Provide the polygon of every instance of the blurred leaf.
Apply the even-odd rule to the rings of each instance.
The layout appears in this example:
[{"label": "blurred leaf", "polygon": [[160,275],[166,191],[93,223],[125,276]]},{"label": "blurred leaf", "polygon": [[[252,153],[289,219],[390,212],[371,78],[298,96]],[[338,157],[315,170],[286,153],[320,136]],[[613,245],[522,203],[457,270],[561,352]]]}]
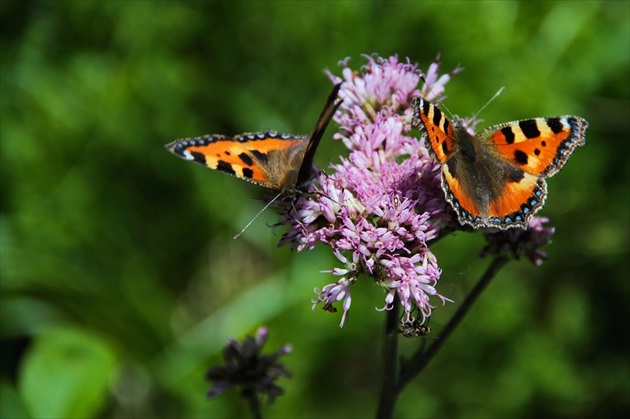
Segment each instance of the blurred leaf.
[{"label": "blurred leaf", "polygon": [[114,371],[115,363],[115,356],[105,342],[95,336],[76,329],[59,329],[50,330],[38,336],[23,361],[20,373],[20,393],[29,412],[36,418],[84,418],[95,417],[104,407],[110,377]]},{"label": "blurred leaf", "polygon": [[31,417],[24,406],[17,391],[11,384],[4,380],[0,381],[0,417],[5,418],[18,419]]}]

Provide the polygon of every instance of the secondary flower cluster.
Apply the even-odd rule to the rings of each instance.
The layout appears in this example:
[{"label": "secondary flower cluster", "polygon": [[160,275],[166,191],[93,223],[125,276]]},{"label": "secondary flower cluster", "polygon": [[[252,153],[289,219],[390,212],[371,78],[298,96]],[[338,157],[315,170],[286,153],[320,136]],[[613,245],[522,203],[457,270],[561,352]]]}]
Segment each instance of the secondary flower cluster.
[{"label": "secondary flower cluster", "polygon": [[283,394],[283,389],[274,383],[281,376],[290,377],[291,375],[282,364],[277,362],[278,358],[289,353],[292,349],[290,345],[286,345],[271,355],[263,355],[262,350],[268,335],[267,328],[261,327],[257,332],[256,337],[247,336],[241,344],[230,338],[224,350],[225,365],[211,368],[206,374],[206,379],[214,383],[213,387],[208,391],[207,395],[210,399],[216,397],[232,387],[239,386],[245,398],[258,397],[267,397],[267,404],[272,404],[277,396]]},{"label": "secondary flower cluster", "polygon": [[384,309],[390,309],[397,295],[405,310],[407,321],[413,322],[416,311],[423,320],[431,315],[430,296],[436,296],[444,302],[449,300],[436,291],[435,286],[441,274],[436,259],[428,247],[428,242],[438,237],[441,224],[453,217],[440,186],[440,167],[431,159],[424,144],[416,138],[407,135],[411,128],[411,99],[420,95],[434,102],[439,101],[446,83],[458,70],[438,76],[439,63],[435,61],[424,76],[424,90],[416,89],[423,75],[416,66],[393,57],[387,59],[367,57],[368,62],[359,74],[350,69],[346,61],[341,62],[343,79],[328,73],[333,83],[343,82],[339,95],[343,102],[335,117],[341,128],[334,138],[342,141],[349,150],[349,156],[332,166],[332,175],[320,173],[315,180],[312,194],[302,197],[294,204],[296,211],[287,215],[282,223],[292,226],[281,240],[299,251],[313,248],[318,242],[328,245],[344,267],[326,271],[340,277],[338,281],[319,290],[314,304],[323,303],[325,309],[334,310],[333,304],[343,300],[342,326],[351,306],[351,287],[362,272],[367,274],[386,290]]},{"label": "secondary flower cluster", "polygon": [[535,266],[540,266],[547,258],[547,254],[539,248],[549,243],[555,231],[554,227],[543,227],[550,220],[544,217],[535,216],[529,221],[527,230],[519,229],[514,229],[492,233],[485,233],[485,237],[488,243],[481,252],[481,256],[502,254],[514,259],[519,259],[521,255],[525,255]]}]

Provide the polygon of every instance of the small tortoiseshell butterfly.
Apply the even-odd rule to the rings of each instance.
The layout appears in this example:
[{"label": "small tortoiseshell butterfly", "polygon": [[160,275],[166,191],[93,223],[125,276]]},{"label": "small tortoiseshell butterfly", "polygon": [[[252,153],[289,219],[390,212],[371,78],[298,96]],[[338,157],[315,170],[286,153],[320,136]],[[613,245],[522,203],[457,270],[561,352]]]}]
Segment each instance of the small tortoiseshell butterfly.
[{"label": "small tortoiseshell butterfly", "polygon": [[576,116],[566,116],[539,118],[510,122],[492,126],[473,136],[457,121],[452,124],[436,106],[421,98],[414,98],[412,124],[426,131],[430,145],[429,149],[438,162],[442,164],[442,185],[446,198],[457,214],[460,224],[467,224],[476,229],[493,227],[503,230],[515,227],[526,228],[529,220],[544,204],[547,192],[545,178],[551,177],[561,169],[576,147],[585,145],[585,131],[588,126],[587,120]]},{"label": "small tortoiseshell butterfly", "polygon": [[166,145],[166,149],[179,157],[229,174],[262,186],[280,194],[291,193],[305,185],[311,177],[311,171],[314,154],[325,130],[342,101],[337,96],[341,84],[337,84],[332,90],[313,132],[310,137],[290,134],[284,134],[269,130],[263,132],[245,133],[232,137],[221,135],[209,135],[193,138],[178,139]]}]

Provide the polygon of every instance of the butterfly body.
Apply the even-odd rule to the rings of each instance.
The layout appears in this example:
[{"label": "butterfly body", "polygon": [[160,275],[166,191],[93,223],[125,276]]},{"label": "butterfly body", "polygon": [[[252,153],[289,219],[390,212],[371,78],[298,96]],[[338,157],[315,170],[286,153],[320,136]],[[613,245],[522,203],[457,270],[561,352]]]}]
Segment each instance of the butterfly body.
[{"label": "butterfly body", "polygon": [[311,136],[285,134],[270,130],[259,132],[239,134],[233,137],[216,134],[175,140],[165,146],[167,150],[179,157],[231,175],[259,185],[278,193],[293,196],[295,191],[307,184],[311,176],[311,170],[315,152],[325,130],[342,101],[337,96],[340,85],[336,85],[330,94]]},{"label": "butterfly body", "polygon": [[493,228],[506,229],[515,227],[526,228],[528,221],[544,204],[547,193],[545,178],[552,176],[561,169],[575,148],[585,144],[585,131],[588,125],[584,119],[574,116],[564,116],[548,118],[536,118],[491,126],[477,134],[470,133],[458,119],[452,124],[436,106],[420,97],[413,100],[413,125],[423,128],[427,135],[431,153],[442,166],[442,185],[446,198],[457,214],[459,222],[477,228]]}]

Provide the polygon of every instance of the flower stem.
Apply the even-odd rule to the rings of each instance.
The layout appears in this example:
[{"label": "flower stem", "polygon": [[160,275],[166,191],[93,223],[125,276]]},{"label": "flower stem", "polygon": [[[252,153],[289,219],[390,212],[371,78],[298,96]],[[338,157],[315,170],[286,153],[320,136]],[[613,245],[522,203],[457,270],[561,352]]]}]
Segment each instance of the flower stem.
[{"label": "flower stem", "polygon": [[395,387],[396,396],[408,383],[412,379],[420,373],[428,364],[438,352],[459,324],[486,287],[499,271],[509,260],[506,256],[496,256],[480,279],[441,333],[439,339],[435,339],[425,352],[421,350],[417,352],[401,372],[399,379]]},{"label": "flower stem", "polygon": [[387,312],[385,328],[383,355],[383,377],[380,398],[376,417],[380,419],[387,419],[392,417],[394,408],[398,394],[396,387],[396,376],[398,356],[398,336],[397,336],[399,313],[399,306],[400,304],[398,300],[394,300],[392,309]]},{"label": "flower stem", "polygon": [[247,392],[250,393],[245,396],[245,397],[248,401],[251,412],[254,419],[262,419],[262,415],[259,397],[257,395],[255,392]]}]

